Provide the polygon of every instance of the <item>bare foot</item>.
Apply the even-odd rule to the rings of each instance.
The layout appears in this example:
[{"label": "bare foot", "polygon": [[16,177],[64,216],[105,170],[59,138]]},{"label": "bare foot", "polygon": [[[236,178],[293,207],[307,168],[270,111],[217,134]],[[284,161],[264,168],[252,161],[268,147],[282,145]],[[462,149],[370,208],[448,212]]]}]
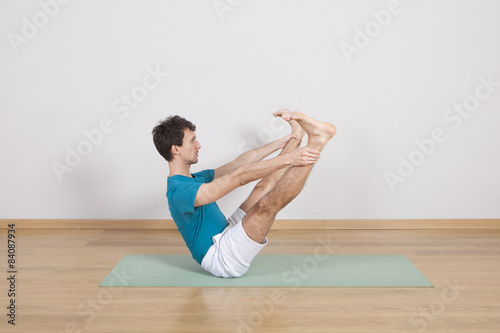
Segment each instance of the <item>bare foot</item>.
[{"label": "bare foot", "polygon": [[291,121],[292,119],[292,114],[288,109],[284,108],[285,109],[282,109],[273,113],[274,116],[276,117],[280,117],[284,120],[287,121]]},{"label": "bare foot", "polygon": [[292,129],[291,135],[292,134],[293,134],[297,136],[300,141],[303,138],[306,133],[306,131],[302,128],[298,122],[292,119],[292,114],[287,108],[280,110],[273,113],[274,117],[281,117],[281,118],[289,123]]},{"label": "bare foot", "polygon": [[330,123],[324,122],[319,121],[310,117],[306,115],[301,112],[296,111],[291,114],[291,119],[297,121],[300,125],[306,132],[308,136],[308,146],[321,151],[328,142],[336,133],[336,127]]}]

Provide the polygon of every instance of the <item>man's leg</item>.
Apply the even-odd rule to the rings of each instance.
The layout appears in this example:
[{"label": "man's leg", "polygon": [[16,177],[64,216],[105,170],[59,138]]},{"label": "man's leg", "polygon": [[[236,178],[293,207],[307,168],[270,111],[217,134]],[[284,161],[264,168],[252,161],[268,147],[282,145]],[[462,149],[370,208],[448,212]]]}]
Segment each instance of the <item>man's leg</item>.
[{"label": "man's leg", "polygon": [[[290,167],[286,167],[272,173],[272,174],[262,178],[256,185],[254,189],[246,200],[242,204],[239,208],[248,213],[253,206],[265,195],[272,190],[280,179]],[[298,139],[291,139],[285,146],[279,155],[285,154],[298,148],[302,139],[306,132],[304,130],[296,120],[289,120],[292,130],[291,134],[295,134]],[[274,113],[275,116],[280,117],[284,116],[288,120],[291,114],[287,109],[283,109]]]},{"label": "man's leg", "polygon": [[[295,166],[288,169],[270,192],[265,195],[252,206],[245,217],[242,221],[242,225],[247,235],[258,244],[263,242],[273,223],[276,215],[283,208],[300,193],[311,170],[313,165],[299,167]],[[318,121],[299,112],[294,112],[291,116],[291,120],[296,120],[308,134],[308,147],[321,151],[336,132],[336,128],[332,124]]]}]

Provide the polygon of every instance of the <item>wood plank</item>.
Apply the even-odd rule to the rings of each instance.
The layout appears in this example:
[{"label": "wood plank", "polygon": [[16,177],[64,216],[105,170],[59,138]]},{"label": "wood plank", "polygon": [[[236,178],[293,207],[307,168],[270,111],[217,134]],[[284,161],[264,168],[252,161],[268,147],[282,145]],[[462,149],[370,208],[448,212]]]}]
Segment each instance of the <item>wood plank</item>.
[{"label": "wood plank", "polygon": [[[431,229],[500,229],[500,219],[380,219],[350,219],[326,220],[320,219],[302,220],[285,219],[281,220],[276,220],[272,227],[273,230],[326,230],[330,229],[345,230],[357,229],[376,230],[400,230]],[[141,220],[137,219],[133,220],[91,219],[2,219],[0,222],[0,230],[6,230],[8,224],[15,223],[17,229],[22,230],[48,229],[61,230],[177,230],[176,226],[173,220],[147,219]]]},{"label": "wood plank", "polygon": [[[16,304],[18,309],[16,327],[6,324],[7,281],[4,277],[0,283],[4,308],[0,331],[38,332],[43,333],[63,332],[122,333],[243,332],[284,333],[289,332],[328,332],[399,333],[403,332],[464,333],[500,333],[500,230],[477,229],[407,230],[270,230],[268,245],[262,250],[262,254],[296,253],[313,255],[323,239],[331,244],[335,254],[404,254],[434,284],[434,288],[138,288],[103,288],[97,286],[123,256],[130,253],[155,254],[188,253],[177,230],[33,230],[16,231],[18,276]],[[0,231],[0,245],[5,248],[7,231]],[[458,289],[455,294],[450,288],[450,284]],[[5,269],[5,259],[0,269]]]}]

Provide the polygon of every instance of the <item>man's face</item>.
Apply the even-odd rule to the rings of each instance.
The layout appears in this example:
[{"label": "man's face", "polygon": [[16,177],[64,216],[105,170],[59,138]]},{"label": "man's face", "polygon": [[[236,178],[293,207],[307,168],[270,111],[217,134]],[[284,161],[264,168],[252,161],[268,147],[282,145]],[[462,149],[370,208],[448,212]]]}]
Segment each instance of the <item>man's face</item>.
[{"label": "man's face", "polygon": [[198,153],[201,146],[197,140],[195,132],[194,132],[189,129],[185,129],[184,132],[183,144],[179,149],[181,154],[181,158],[189,165],[194,164],[198,162]]}]

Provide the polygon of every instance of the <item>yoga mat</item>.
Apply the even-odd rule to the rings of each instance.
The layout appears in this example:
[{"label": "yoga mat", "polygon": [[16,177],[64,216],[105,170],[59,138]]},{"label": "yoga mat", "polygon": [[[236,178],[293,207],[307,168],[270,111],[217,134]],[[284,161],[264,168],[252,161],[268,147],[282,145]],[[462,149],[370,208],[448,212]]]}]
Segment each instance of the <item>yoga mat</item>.
[{"label": "yoga mat", "polygon": [[231,287],[434,287],[404,255],[259,255],[254,258],[248,272],[243,277],[226,279],[215,277],[201,268],[189,255],[135,255],[129,254],[124,257],[101,283],[101,287]]}]

